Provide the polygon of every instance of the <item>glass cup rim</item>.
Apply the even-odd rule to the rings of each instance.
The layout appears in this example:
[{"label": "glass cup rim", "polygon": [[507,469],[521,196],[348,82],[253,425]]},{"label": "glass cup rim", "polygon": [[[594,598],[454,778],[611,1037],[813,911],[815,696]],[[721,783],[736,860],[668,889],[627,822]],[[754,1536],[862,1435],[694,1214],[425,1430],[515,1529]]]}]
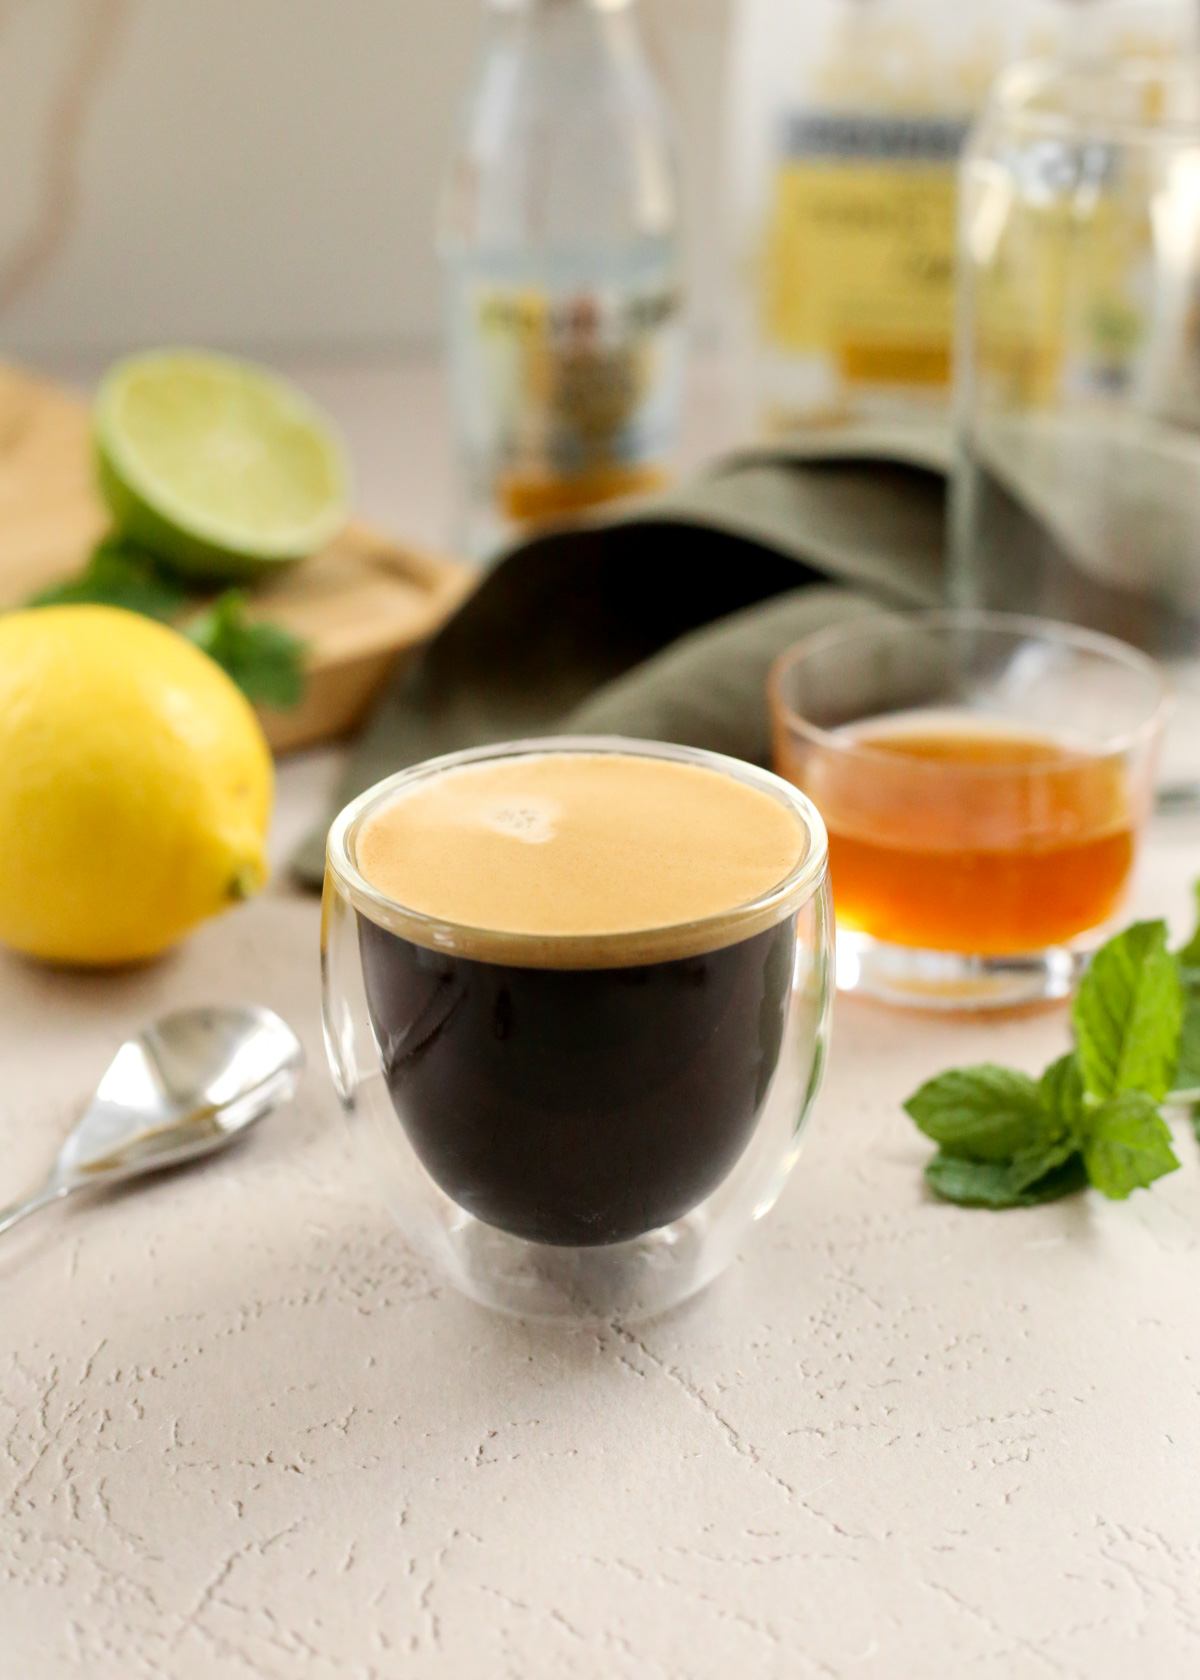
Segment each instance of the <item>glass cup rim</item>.
[{"label": "glass cup rim", "polygon": [[[1061,138],[1077,134],[1087,138],[1146,144],[1200,137],[1200,53],[1191,52],[1171,57],[1135,56],[1116,63],[1099,60],[1069,61],[1040,57],[1012,65],[997,78],[982,119],[984,128],[998,120],[1022,126],[1047,137]],[[1113,114],[1042,108],[1031,101],[1058,90],[1089,88],[1136,88],[1156,81],[1180,85],[1195,84],[1198,96],[1196,117],[1166,117],[1151,121]]]},{"label": "glass cup rim", "polygon": [[[950,607],[914,611],[872,612],[829,626],[801,639],[777,658],[769,673],[767,689],[771,707],[786,725],[826,752],[890,768],[962,780],[1013,776],[1012,766],[948,763],[879,749],[825,729],[802,716],[783,696],[782,684],[786,676],[805,659],[854,640],[886,624],[907,629],[996,631],[1067,646],[1101,656],[1149,678],[1157,690],[1157,701],[1148,717],[1136,726],[1109,737],[1102,745],[1079,753],[1080,762],[1119,758],[1161,735],[1173,710],[1172,688],[1162,668],[1148,656],[1116,638],[1080,627],[1029,615],[998,612],[984,609]],[[1021,767],[1023,777],[1061,774],[1064,759]]]},{"label": "glass cup rim", "polygon": [[[775,926],[797,911],[819,891],[828,869],[828,835],[815,805],[796,786],[757,765],[706,749],[617,736],[562,735],[493,743],[425,760],[376,783],[344,807],[330,827],[326,850],[326,873],[349,903],[375,924],[428,949],[508,967],[535,967],[566,970],[639,967],[658,961],[683,959],[731,946]],[[803,856],[787,877],[751,901],[695,921],[631,932],[591,935],[522,934],[467,926],[405,907],[374,888],[356,867],[353,848],[363,820],[404,788],[474,764],[553,754],[633,756],[691,765],[724,774],[771,796],[797,815],[809,840]],[[670,955],[655,954],[667,947]]]}]

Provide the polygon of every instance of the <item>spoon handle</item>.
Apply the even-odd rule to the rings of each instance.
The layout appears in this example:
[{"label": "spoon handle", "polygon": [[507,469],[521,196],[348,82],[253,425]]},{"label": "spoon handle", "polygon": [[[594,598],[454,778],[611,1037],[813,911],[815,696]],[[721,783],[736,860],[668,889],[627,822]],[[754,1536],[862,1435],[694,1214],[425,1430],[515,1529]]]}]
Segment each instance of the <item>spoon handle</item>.
[{"label": "spoon handle", "polygon": [[69,1187],[52,1177],[38,1190],[26,1198],[0,1210],[0,1236],[27,1217],[67,1193]]}]

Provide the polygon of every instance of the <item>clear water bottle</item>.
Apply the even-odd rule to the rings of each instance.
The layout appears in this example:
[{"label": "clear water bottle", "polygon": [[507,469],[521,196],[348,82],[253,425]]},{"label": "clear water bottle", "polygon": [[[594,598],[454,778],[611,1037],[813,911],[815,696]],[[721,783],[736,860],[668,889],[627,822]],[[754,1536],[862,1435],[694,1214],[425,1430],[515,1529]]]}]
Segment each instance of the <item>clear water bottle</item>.
[{"label": "clear water bottle", "polygon": [[684,358],[677,171],[667,115],[639,36],[633,0],[489,0],[483,53],[443,194],[439,239],[448,314],[449,356],[462,479],[461,543],[482,558],[524,529],[575,514],[616,497],[647,493],[666,481],[676,438]]}]

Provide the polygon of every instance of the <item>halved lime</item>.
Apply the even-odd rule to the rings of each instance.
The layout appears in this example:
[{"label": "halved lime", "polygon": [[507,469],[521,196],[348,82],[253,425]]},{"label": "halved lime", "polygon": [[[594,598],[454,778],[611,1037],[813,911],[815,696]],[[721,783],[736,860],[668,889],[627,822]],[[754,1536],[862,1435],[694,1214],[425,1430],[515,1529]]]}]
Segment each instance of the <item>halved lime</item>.
[{"label": "halved lime", "polygon": [[257,367],[207,352],[179,351],[136,356],[116,364],[106,376],[96,400],[92,424],[102,493],[119,528],[182,572],[204,578],[237,580],[311,555],[337,535],[349,516],[349,475],[343,450],[331,423],[288,382]]}]

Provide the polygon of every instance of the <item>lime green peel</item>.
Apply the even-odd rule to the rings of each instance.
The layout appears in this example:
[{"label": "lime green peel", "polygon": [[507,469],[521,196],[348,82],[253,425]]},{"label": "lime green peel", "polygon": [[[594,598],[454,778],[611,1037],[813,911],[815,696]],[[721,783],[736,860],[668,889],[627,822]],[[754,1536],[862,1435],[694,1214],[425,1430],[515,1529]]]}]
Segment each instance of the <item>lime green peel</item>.
[{"label": "lime green peel", "polygon": [[180,351],[137,356],[116,364],[105,377],[94,406],[93,429],[100,488],[119,530],[185,575],[208,580],[247,580],[315,553],[338,534],[349,518],[349,474],[344,452],[332,424],[290,384],[267,371],[212,353]]}]

